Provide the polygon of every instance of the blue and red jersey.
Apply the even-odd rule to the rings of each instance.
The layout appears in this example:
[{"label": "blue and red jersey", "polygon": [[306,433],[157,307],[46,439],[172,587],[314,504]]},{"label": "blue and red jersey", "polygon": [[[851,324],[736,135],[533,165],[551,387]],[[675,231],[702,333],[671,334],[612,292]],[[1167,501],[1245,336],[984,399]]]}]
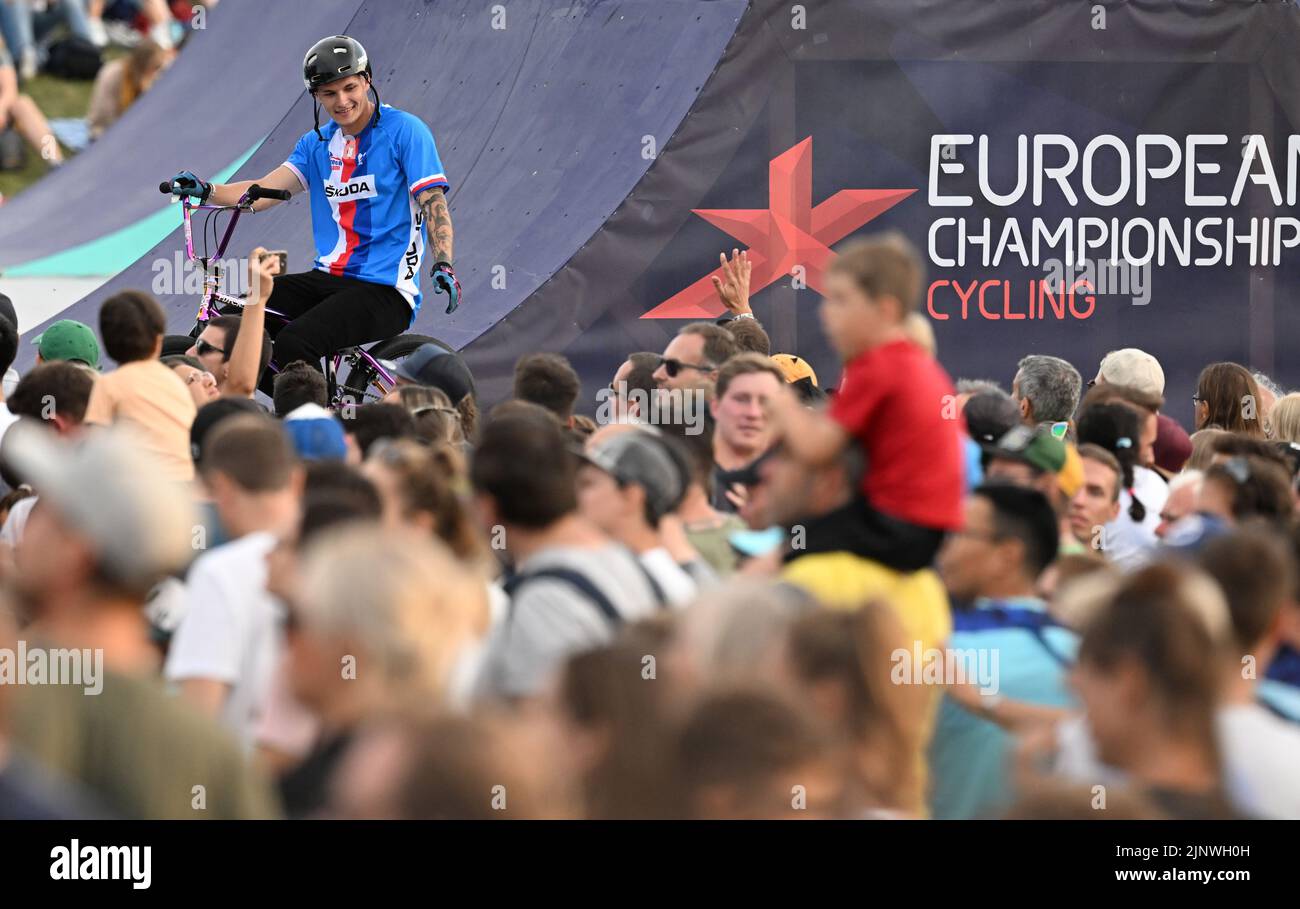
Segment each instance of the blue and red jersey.
[{"label": "blue and red jersey", "polygon": [[333,121],[321,127],[322,142],[312,130],[299,139],[286,163],[309,193],[316,253],[315,269],[396,288],[412,307],[413,319],[420,306],[419,272],[425,248],[423,216],[414,198],[429,187],[449,188],[431,131],[423,121],[411,114],[383,104],[377,124],[374,119],[355,137],[346,135]]}]

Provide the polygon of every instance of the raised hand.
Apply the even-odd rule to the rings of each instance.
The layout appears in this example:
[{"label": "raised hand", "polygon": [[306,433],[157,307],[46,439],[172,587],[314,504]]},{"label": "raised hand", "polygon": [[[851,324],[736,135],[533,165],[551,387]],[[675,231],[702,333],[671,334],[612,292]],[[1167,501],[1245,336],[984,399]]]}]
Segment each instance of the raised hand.
[{"label": "raised hand", "polygon": [[255,305],[266,302],[273,289],[273,277],[279,273],[280,258],[267,252],[263,247],[257,247],[249,254],[249,295],[246,305]]},{"label": "raised hand", "polygon": [[725,253],[720,254],[721,267],[724,274],[723,279],[713,275],[711,279],[714,288],[724,306],[731,314],[752,313],[749,303],[752,264],[748,258],[747,251],[740,251],[734,248],[729,261]]}]

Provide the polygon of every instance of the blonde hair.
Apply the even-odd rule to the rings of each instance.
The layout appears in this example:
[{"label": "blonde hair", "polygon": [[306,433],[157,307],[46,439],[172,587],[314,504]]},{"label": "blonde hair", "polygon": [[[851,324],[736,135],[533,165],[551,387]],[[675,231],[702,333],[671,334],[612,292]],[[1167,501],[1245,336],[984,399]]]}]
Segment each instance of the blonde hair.
[{"label": "blonde hair", "polygon": [[893,670],[899,650],[907,651],[910,643],[895,608],[881,601],[872,601],[851,612],[813,611],[795,622],[790,631],[786,653],[795,674],[807,685],[835,680],[843,687],[845,709],[841,728],[858,746],[855,770],[876,807],[903,811],[921,816],[925,809],[924,774],[929,695],[924,686],[895,683]]},{"label": "blonde hair", "polygon": [[937,344],[933,328],[928,318],[920,312],[913,312],[908,314],[903,323],[903,330],[908,339],[924,350],[932,357],[937,356]]},{"label": "blonde hair", "polygon": [[1300,443],[1300,393],[1293,392],[1278,398],[1270,411],[1268,421],[1271,427],[1273,440]]},{"label": "blonde hair", "polygon": [[[344,640],[357,648],[358,679],[367,678],[378,687],[374,693],[385,708],[427,711],[443,700],[454,666],[477,629],[486,627],[487,591],[482,577],[464,569],[441,542],[367,525],[348,525],[322,532],[307,548],[303,560],[303,586],[295,610],[304,632]],[[356,561],[363,553],[366,562],[362,571]]]},{"label": "blonde hair", "polygon": [[163,66],[169,53],[152,40],[147,38],[139,42],[126,59],[124,65],[125,69],[119,96],[119,109],[123,112],[133,104],[145,90],[143,83],[144,76],[150,69]]},{"label": "blonde hair", "polygon": [[1192,453],[1184,466],[1184,470],[1207,470],[1212,462],[1214,452],[1213,448],[1216,440],[1219,436],[1228,434],[1226,430],[1215,428],[1204,428],[1191,434],[1190,439],[1192,443]]}]

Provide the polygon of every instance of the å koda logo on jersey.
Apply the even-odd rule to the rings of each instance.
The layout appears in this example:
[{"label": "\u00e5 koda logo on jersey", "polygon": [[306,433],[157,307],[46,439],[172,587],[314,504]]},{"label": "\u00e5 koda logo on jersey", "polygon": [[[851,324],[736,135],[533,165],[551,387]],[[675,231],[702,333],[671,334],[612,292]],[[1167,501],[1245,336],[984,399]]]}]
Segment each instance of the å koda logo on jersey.
[{"label": "\u00e5 koda logo on jersey", "polygon": [[405,254],[404,259],[407,269],[404,280],[408,281],[412,279],[419,265],[420,254],[417,247],[418,241],[413,240]]},{"label": "\u00e5 koda logo on jersey", "polygon": [[372,175],[357,175],[346,182],[331,180],[324,181],[325,194],[327,199],[353,201],[375,197],[377,193],[375,189],[375,181]]}]

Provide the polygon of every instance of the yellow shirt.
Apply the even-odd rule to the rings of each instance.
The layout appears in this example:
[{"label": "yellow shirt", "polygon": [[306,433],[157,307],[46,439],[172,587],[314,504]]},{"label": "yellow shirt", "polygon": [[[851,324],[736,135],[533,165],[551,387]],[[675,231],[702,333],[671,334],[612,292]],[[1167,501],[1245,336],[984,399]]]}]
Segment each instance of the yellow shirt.
[{"label": "yellow shirt", "polygon": [[[909,648],[919,641],[922,652],[944,647],[952,631],[952,621],[947,594],[936,573],[928,569],[910,573],[899,572],[853,554],[840,551],[804,555],[786,564],[781,573],[782,580],[806,590],[828,608],[835,610],[856,610],[867,602],[880,601],[889,604],[899,619]],[[922,720],[920,749],[914,758],[922,791],[927,795],[928,769],[926,754],[934,730],[943,691],[939,686],[926,686],[925,713]]]},{"label": "yellow shirt", "polygon": [[97,377],[86,409],[85,422],[91,424],[126,426],[133,431],[141,446],[155,455],[165,468],[170,479],[187,481],[193,479],[194,471],[190,448],[190,429],[196,414],[196,406],[184,383],[175,372],[157,360],[150,359],[124,364],[115,371]]}]

